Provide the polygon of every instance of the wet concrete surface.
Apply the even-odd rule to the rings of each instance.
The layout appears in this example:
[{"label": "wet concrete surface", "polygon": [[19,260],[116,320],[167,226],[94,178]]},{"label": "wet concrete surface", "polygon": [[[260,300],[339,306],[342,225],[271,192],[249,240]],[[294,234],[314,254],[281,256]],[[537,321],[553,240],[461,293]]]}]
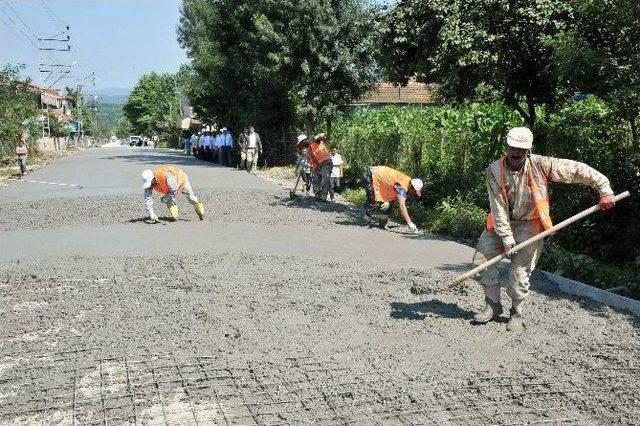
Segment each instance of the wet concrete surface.
[{"label": "wet concrete surface", "polygon": [[[482,302],[481,291],[474,281],[455,291],[447,286],[467,265],[472,249],[437,237],[407,235],[401,226],[389,232],[365,227],[358,209],[342,205],[318,205],[309,199],[289,201],[287,191],[242,172],[214,167],[169,152],[119,148],[80,153],[46,170],[48,179],[80,178],[87,163],[93,168],[84,188],[60,197],[37,186],[21,191],[18,183],[0,191],[0,424],[8,424],[422,424],[636,424],[640,414],[640,346],[637,319],[604,306],[562,294],[537,275],[526,308],[527,330],[519,335],[505,332],[506,320],[477,327],[469,321]],[[182,161],[198,195],[206,201],[207,218],[200,222],[185,199],[180,200],[182,221],[145,224],[139,180],[140,169],[169,159]]]}]

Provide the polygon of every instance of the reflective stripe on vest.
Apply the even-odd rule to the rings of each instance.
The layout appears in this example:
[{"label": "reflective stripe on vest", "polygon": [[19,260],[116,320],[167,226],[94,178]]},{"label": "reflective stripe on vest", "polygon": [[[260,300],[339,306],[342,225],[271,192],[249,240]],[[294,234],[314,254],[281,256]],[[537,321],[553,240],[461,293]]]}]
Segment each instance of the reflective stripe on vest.
[{"label": "reflective stripe on vest", "polygon": [[[529,158],[528,177],[528,185],[532,200],[531,200],[535,207],[535,213],[532,220],[539,220],[545,230],[551,228],[553,225],[550,215],[550,207],[547,186],[548,181],[546,176],[542,170],[536,156],[532,154]],[[500,186],[503,199],[508,207],[509,203],[505,174],[506,162],[505,157],[501,157],[498,161],[493,162],[489,167],[489,171]],[[495,222],[492,213],[489,213],[486,218],[486,223],[485,225],[487,230],[493,230]]]},{"label": "reflective stripe on vest", "polygon": [[310,161],[310,165],[311,171],[315,171],[318,166],[322,164],[331,159],[330,154],[323,141],[313,141],[309,146],[308,153],[308,157]]},{"label": "reflective stripe on vest", "polygon": [[157,168],[153,171],[154,175],[154,183],[152,186],[153,189],[158,192],[165,195],[169,194],[170,190],[166,182],[166,174],[171,173],[175,177],[178,182],[179,186],[178,192],[180,192],[187,180],[187,176],[181,169],[176,166],[165,166]]},{"label": "reflective stripe on vest", "polygon": [[392,201],[397,199],[397,194],[394,185],[398,183],[408,192],[409,190],[411,178],[405,174],[394,169],[384,166],[376,166],[371,169],[372,179],[372,185],[374,193],[375,202],[385,202]]}]

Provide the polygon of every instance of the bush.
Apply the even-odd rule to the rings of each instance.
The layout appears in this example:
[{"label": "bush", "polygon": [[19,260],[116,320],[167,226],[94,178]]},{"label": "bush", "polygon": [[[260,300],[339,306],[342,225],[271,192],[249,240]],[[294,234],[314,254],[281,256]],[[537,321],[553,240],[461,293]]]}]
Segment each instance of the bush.
[{"label": "bush", "polygon": [[366,197],[366,191],[362,188],[347,188],[343,190],[342,195],[345,200],[351,203],[358,205],[366,205],[367,200]]},{"label": "bush", "polygon": [[484,228],[486,214],[484,210],[474,204],[458,198],[447,198],[440,201],[433,210],[427,212],[425,220],[427,228],[432,232],[451,236],[457,239],[461,239],[467,242],[476,242]]}]

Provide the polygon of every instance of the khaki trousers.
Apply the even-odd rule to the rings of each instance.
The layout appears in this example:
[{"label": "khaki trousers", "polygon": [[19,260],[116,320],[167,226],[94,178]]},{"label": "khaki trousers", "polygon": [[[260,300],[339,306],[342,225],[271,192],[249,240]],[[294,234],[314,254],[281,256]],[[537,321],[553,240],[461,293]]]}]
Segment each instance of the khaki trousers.
[{"label": "khaki trousers", "polygon": [[248,148],[246,152],[246,165],[247,171],[253,172],[255,171],[257,167],[258,157],[258,153],[257,149],[254,149]]},{"label": "khaki trousers", "polygon": [[[529,281],[543,248],[543,241],[541,240],[523,249],[511,256],[511,262],[508,272],[507,294],[514,300],[521,300],[527,297],[529,290]],[[493,231],[485,230],[482,234],[476,248],[473,260],[474,265],[477,266],[502,253],[502,239]],[[539,221],[511,221],[511,226],[515,239],[518,244],[538,234],[543,230]],[[479,281],[484,287],[499,286],[497,265],[493,265],[481,274]]]}]

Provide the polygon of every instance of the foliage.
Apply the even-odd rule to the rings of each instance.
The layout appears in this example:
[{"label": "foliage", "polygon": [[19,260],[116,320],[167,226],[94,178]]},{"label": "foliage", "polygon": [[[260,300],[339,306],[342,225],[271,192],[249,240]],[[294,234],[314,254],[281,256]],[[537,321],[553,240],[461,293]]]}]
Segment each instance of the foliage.
[{"label": "foliage", "polygon": [[123,115],[122,104],[104,103],[99,103],[96,117],[100,133],[101,136],[107,138],[114,134],[115,134],[116,126]]},{"label": "foliage", "polygon": [[191,69],[183,70],[186,90],[197,112],[204,121],[221,123],[236,132],[249,123],[254,124],[264,141],[281,141],[278,147],[267,142],[265,159],[288,155],[295,129],[306,126],[308,132],[318,122],[330,122],[349,100],[357,98],[367,87],[372,79],[369,48],[371,29],[374,22],[359,0],[313,1],[289,0],[284,1],[242,0],[222,0],[214,2],[199,0],[183,0],[178,38],[191,60]]},{"label": "foliage", "polygon": [[388,13],[381,34],[381,50],[380,61],[385,74],[394,81],[404,83],[415,75],[421,80],[440,83],[440,92],[449,99],[458,100],[473,98],[479,87],[488,85],[497,90],[505,104],[517,110],[530,127],[534,127],[537,119],[536,106],[543,105],[553,109],[558,81],[554,71],[553,50],[545,41],[567,26],[572,8],[565,0],[530,1],[526,0],[505,1],[501,0],[403,0]]},{"label": "foliage", "polygon": [[446,234],[455,238],[471,242],[477,241],[484,228],[485,219],[486,215],[485,210],[459,197],[455,198],[448,197],[439,201],[433,210],[427,211],[426,220],[426,228],[435,233]]},{"label": "foliage", "polygon": [[555,52],[559,77],[566,82],[565,90],[569,92],[578,91],[594,94],[607,101],[619,116],[629,121],[632,127],[632,139],[635,148],[636,166],[640,171],[640,144],[636,122],[640,111],[640,8],[635,0],[573,0],[575,15],[574,23],[570,28],[556,36],[551,44],[555,47]]},{"label": "foliage", "polygon": [[581,281],[606,289],[617,287],[626,287],[625,293],[629,296],[640,299],[640,269],[631,265],[613,265],[600,262],[586,255],[573,253],[552,242],[546,242],[544,250],[537,267],[546,271]]},{"label": "foliage", "polygon": [[126,116],[121,116],[117,122],[114,131],[115,135],[119,138],[127,138],[134,133],[131,124]]},{"label": "foliage", "polygon": [[21,81],[19,78],[19,72],[25,67],[19,66],[6,65],[0,72],[0,146],[3,152],[0,155],[12,155],[24,132],[28,130],[28,122],[34,118],[37,113],[37,97],[32,93],[28,91],[28,81]]},{"label": "foliage", "polygon": [[180,120],[179,101],[175,77],[167,73],[161,74],[153,73],[142,76],[132,91],[123,108],[124,117],[129,121],[132,131],[136,134],[150,136],[154,135],[171,140],[176,139],[179,130],[177,126]]},{"label": "foliage", "polygon": [[490,158],[496,157],[504,147],[503,137],[510,126],[522,124],[516,113],[500,103],[487,104],[471,104],[462,108],[454,108],[450,106],[434,106],[426,108],[390,107],[377,110],[359,109],[336,120],[333,130],[331,143],[340,145],[342,154],[348,161],[345,174],[347,180],[353,183],[360,182],[364,171],[371,165],[385,165],[399,169],[413,176],[421,177],[425,182],[426,205],[434,205],[440,199],[463,192],[466,198],[481,206],[488,204],[483,184],[484,172]]},{"label": "foliage", "polygon": [[365,190],[362,188],[345,188],[341,194],[344,199],[349,202],[354,204],[361,205],[365,205],[367,200]]}]

